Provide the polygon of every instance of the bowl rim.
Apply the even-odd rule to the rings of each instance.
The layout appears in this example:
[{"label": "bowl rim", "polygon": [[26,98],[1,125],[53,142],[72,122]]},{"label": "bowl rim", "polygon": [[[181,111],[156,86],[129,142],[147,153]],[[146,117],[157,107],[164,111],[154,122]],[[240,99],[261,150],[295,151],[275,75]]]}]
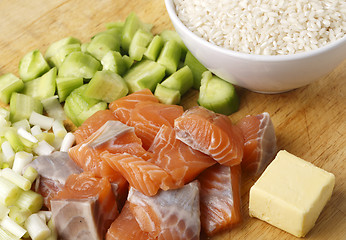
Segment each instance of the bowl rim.
[{"label": "bowl rim", "polygon": [[198,36],[186,27],[179,18],[176,13],[174,5],[173,0],[164,0],[165,2],[166,8],[169,15],[174,26],[176,23],[178,27],[186,34],[190,37],[194,39],[201,44],[219,53],[248,60],[257,61],[290,61],[308,58],[327,52],[335,48],[339,47],[339,45],[346,44],[346,34],[340,39],[314,50],[286,55],[266,55],[252,54],[244,53],[225,48],[216,45]]}]

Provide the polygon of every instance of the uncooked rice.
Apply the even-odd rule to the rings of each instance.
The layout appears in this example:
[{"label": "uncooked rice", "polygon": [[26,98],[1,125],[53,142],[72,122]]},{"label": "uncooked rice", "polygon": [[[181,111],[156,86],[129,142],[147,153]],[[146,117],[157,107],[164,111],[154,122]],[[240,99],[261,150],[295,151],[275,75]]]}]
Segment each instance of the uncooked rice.
[{"label": "uncooked rice", "polygon": [[236,51],[247,53],[263,55],[284,55],[297,53],[319,48],[338,39],[343,38],[346,32],[346,0],[174,0],[177,15],[186,27],[199,36],[216,45]]}]

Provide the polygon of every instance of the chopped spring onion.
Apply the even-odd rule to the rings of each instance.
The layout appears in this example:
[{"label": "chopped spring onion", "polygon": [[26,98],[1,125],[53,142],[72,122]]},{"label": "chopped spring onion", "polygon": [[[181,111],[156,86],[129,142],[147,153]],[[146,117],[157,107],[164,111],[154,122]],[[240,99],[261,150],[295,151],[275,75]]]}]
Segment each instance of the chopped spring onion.
[{"label": "chopped spring onion", "polygon": [[53,132],[55,136],[60,138],[64,138],[67,133],[67,132],[62,122],[58,120],[55,120],[53,123]]},{"label": "chopped spring onion", "polygon": [[30,125],[27,119],[23,119],[23,120],[18,121],[12,124],[12,126],[18,129],[20,128],[24,128],[26,131],[30,131]]},{"label": "chopped spring onion", "polygon": [[15,172],[12,169],[8,168],[4,168],[1,173],[3,178],[5,178],[13,183],[23,190],[26,191],[30,189],[31,187],[31,182],[27,179],[21,175]]},{"label": "chopped spring onion", "polygon": [[54,119],[50,117],[48,117],[33,111],[30,116],[29,121],[30,124],[35,125],[39,125],[42,129],[49,130],[51,128],[54,121]]},{"label": "chopped spring onion", "polygon": [[26,220],[25,225],[25,226],[32,240],[43,240],[50,236],[51,232],[51,231],[46,224],[40,217],[38,214],[33,214]]},{"label": "chopped spring onion", "polygon": [[20,151],[15,154],[14,161],[12,169],[15,172],[19,174],[21,174],[24,167],[28,164],[33,160],[33,155],[32,153],[28,153],[24,151]]},{"label": "chopped spring onion", "polygon": [[33,143],[37,143],[38,141],[33,135],[24,129],[25,128],[19,127],[17,131],[18,135],[27,140]]},{"label": "chopped spring onion", "polygon": [[0,203],[5,204],[3,205],[7,206],[11,205],[16,202],[17,199],[20,194],[21,190],[13,183],[5,178],[1,176],[0,177]]},{"label": "chopped spring onion", "polygon": [[55,137],[52,143],[51,144],[55,149],[55,150],[59,151],[60,150],[63,139],[64,138]]},{"label": "chopped spring onion", "polygon": [[0,117],[1,117],[8,121],[10,120],[10,111],[4,108],[0,108]]},{"label": "chopped spring onion", "polygon": [[8,208],[4,205],[0,203],[0,220],[2,219],[9,214],[10,210],[9,208]]},{"label": "chopped spring onion", "polygon": [[62,121],[66,119],[66,116],[64,111],[63,108],[60,103],[57,95],[41,100],[43,107],[47,113],[49,117],[51,117],[57,120],[61,120]]},{"label": "chopped spring onion", "polygon": [[14,151],[9,141],[4,141],[1,146],[2,151],[4,158],[5,161],[9,163],[12,163],[13,160],[15,155]]},{"label": "chopped spring onion", "polygon": [[3,229],[5,229],[12,234],[17,237],[20,238],[26,233],[26,230],[9,217],[7,216],[6,216],[1,220],[0,225]]},{"label": "chopped spring onion", "polygon": [[8,127],[12,124],[11,123],[2,117],[0,115],[0,128],[7,127]]},{"label": "chopped spring onion", "polygon": [[34,136],[38,135],[42,133],[42,131],[40,127],[41,126],[36,125],[32,127],[31,130],[31,134]]},{"label": "chopped spring onion", "polygon": [[51,231],[51,235],[45,240],[57,240],[58,238],[57,230],[56,229],[54,224],[53,219],[50,219],[47,224],[47,225]]},{"label": "chopped spring onion", "polygon": [[52,216],[52,212],[50,211],[39,211],[37,214],[41,217],[44,222],[48,222],[51,218]]},{"label": "chopped spring onion", "polygon": [[73,133],[69,132],[70,133],[67,133],[62,142],[61,146],[60,151],[65,152],[67,152],[73,145],[75,141],[75,137]]},{"label": "chopped spring onion", "polygon": [[39,144],[32,150],[36,153],[36,154],[40,156],[41,155],[48,155],[52,153],[52,152],[56,149],[44,140],[41,141],[37,143]]},{"label": "chopped spring onion", "polygon": [[24,224],[25,220],[31,215],[31,212],[27,209],[22,209],[16,206],[10,206],[9,217],[17,223],[21,225]]},{"label": "chopped spring onion", "polygon": [[19,137],[17,133],[17,129],[10,127],[5,132],[5,138],[8,140],[14,151],[15,152],[22,151],[26,148],[25,147]]},{"label": "chopped spring onion", "polygon": [[5,230],[1,227],[0,228],[0,239],[5,240],[18,240],[21,239],[17,237],[11,233]]},{"label": "chopped spring onion", "polygon": [[24,177],[30,181],[32,184],[35,181],[38,176],[38,172],[32,167],[30,166],[26,168],[23,174],[23,178]]},{"label": "chopped spring onion", "polygon": [[28,209],[31,213],[35,213],[39,211],[42,207],[43,203],[43,197],[39,194],[31,190],[27,190],[29,191],[21,191],[21,192],[18,198],[15,202],[15,205],[20,208],[24,209]]}]

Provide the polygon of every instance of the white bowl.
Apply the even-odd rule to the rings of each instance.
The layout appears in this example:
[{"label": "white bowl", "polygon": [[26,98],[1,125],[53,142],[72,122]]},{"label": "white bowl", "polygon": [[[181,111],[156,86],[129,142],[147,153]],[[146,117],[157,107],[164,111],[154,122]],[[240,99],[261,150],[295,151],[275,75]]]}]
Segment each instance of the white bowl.
[{"label": "white bowl", "polygon": [[222,78],[234,84],[256,92],[267,93],[277,93],[287,91],[307,85],[312,82],[321,78],[329,73],[337,66],[346,59],[346,36],[338,40],[318,49],[306,52],[288,55],[274,55],[270,56],[249,54],[234,51],[217,46],[201,38],[189,30],[180,20],[177,16],[174,4],[172,0],[165,0],[165,4],[169,15],[176,30],[191,53],[205,66],[212,72]]}]

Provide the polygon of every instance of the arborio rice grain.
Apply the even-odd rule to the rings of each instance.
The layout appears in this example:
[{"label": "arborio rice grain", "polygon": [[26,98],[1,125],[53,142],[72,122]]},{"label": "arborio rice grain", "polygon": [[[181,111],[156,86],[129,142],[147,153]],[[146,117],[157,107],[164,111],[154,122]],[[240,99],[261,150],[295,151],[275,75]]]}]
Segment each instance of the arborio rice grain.
[{"label": "arborio rice grain", "polygon": [[283,55],[303,52],[318,48],[332,42],[345,36],[346,30],[346,0],[174,0],[177,14],[180,19],[189,29],[199,36],[214,44],[233,50],[246,53],[265,55]]}]

